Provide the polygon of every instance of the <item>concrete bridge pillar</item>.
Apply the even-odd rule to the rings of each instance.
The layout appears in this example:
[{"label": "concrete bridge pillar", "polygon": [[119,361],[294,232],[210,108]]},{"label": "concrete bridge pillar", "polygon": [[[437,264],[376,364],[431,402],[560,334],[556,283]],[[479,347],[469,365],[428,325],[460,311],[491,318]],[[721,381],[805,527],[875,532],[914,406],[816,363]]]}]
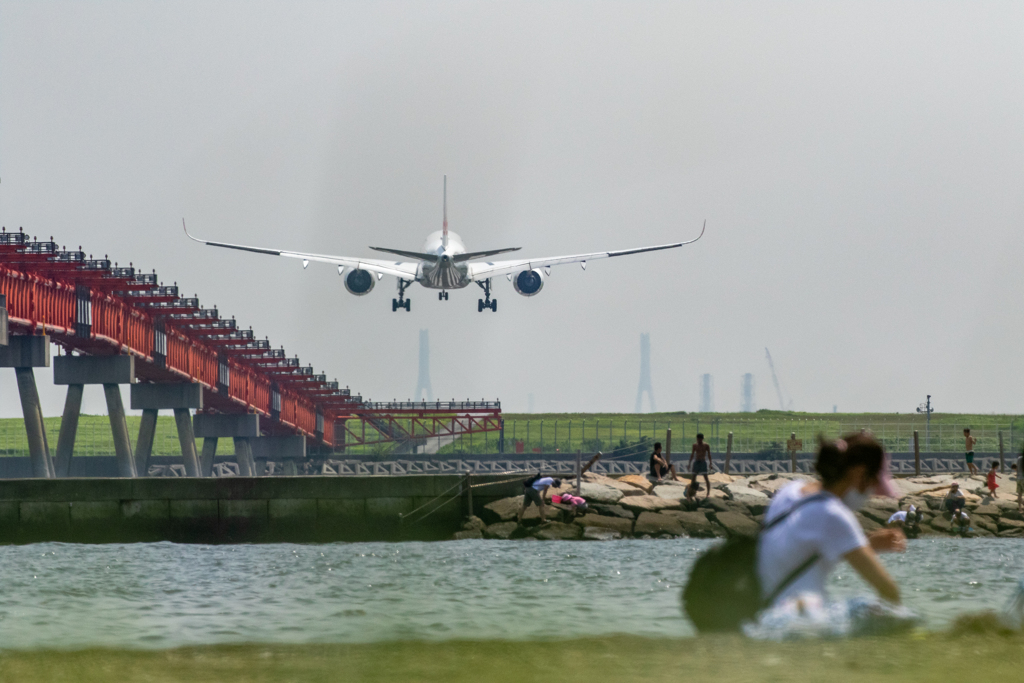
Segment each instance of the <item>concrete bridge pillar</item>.
[{"label": "concrete bridge pillar", "polygon": [[[0,367],[14,368],[23,411],[33,473],[34,478],[54,478],[54,466],[50,456],[40,403],[34,375],[33,367],[50,367],[50,345],[48,336],[16,336],[7,338],[7,345],[0,345]],[[6,323],[6,309],[4,308],[3,322]],[[6,336],[6,325],[4,325],[4,336]]]},{"label": "concrete bridge pillar", "polygon": [[84,385],[103,385],[120,477],[134,478],[138,475],[127,427],[126,417],[120,391],[119,384],[135,384],[134,356],[58,356],[54,361],[54,384],[69,386],[58,444],[56,475],[64,477],[69,475]]},{"label": "concrete bridge pillar", "polygon": [[202,410],[202,386],[194,383],[170,383],[168,384],[134,384],[131,388],[131,408],[137,410],[142,410],[143,414],[136,452],[136,465],[141,475],[145,476],[148,470],[159,410],[173,409],[186,476],[193,477],[203,476],[196,451],[191,409]]},{"label": "concrete bridge pillar", "polygon": [[257,471],[261,473],[265,470],[266,461],[283,461],[284,474],[290,476],[298,475],[297,467],[298,463],[305,460],[307,455],[306,449],[307,445],[305,437],[297,435],[295,436],[284,436],[262,437],[252,443],[254,460],[257,464]]},{"label": "concrete bridge pillar", "polygon": [[259,416],[255,414],[197,414],[193,421],[195,436],[204,439],[200,469],[203,476],[211,476],[216,448],[217,438],[233,438],[235,447],[236,459],[241,476],[252,477],[257,475],[253,452],[253,443],[259,441]]}]

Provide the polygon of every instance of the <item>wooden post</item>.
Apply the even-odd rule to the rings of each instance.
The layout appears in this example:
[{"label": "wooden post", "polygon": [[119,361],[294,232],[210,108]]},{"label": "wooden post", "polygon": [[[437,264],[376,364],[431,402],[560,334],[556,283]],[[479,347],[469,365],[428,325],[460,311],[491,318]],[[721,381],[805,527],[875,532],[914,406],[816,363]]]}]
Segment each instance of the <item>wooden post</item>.
[{"label": "wooden post", "polygon": [[472,486],[471,479],[472,473],[467,471],[465,478],[464,486],[465,486],[467,501],[467,509],[468,511],[467,518],[474,516]]},{"label": "wooden post", "polygon": [[664,450],[666,463],[667,465],[671,466],[671,442],[672,432],[671,428],[666,430],[665,446]]},{"label": "wooden post", "polygon": [[730,474],[730,468],[732,451],[733,441],[733,432],[729,431],[727,439],[727,447],[725,461],[724,474]]},{"label": "wooden post", "polygon": [[915,462],[915,476],[920,476],[921,472],[920,452],[919,437],[919,433],[916,429],[913,433],[913,438]]},{"label": "wooden post", "polygon": [[576,495],[579,496],[581,491],[582,461],[581,450],[577,448],[576,455]]},{"label": "wooden post", "polygon": [[1003,434],[1001,430],[998,432],[999,446],[999,452],[1000,472],[1005,472],[1004,453],[1004,447]]},{"label": "wooden post", "polygon": [[602,456],[602,452],[599,451],[591,458],[587,464],[582,467],[582,473],[586,473]]}]

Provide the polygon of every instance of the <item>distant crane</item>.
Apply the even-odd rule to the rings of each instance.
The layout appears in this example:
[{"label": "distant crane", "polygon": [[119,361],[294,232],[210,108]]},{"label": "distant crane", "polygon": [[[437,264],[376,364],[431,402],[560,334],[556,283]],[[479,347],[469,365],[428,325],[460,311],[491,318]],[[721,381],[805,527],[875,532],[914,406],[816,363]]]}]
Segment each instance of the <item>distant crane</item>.
[{"label": "distant crane", "polygon": [[769,351],[766,346],[766,358],[771,370],[772,378],[780,405],[780,410],[786,410],[786,409],[773,361]]}]

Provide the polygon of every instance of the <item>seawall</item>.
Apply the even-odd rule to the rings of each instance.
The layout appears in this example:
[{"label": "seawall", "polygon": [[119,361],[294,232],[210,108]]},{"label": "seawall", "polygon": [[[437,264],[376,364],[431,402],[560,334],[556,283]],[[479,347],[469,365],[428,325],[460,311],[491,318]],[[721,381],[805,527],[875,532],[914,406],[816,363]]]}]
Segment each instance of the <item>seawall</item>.
[{"label": "seawall", "polygon": [[[91,478],[0,480],[0,543],[67,542],[144,542],[167,541],[189,543],[384,541],[446,539],[459,529],[468,511],[463,475],[414,475],[381,477],[275,477],[95,479]],[[497,475],[473,477],[473,509],[478,510],[488,503],[520,492],[520,481]],[[437,507],[436,511],[423,518],[423,514]]]}]

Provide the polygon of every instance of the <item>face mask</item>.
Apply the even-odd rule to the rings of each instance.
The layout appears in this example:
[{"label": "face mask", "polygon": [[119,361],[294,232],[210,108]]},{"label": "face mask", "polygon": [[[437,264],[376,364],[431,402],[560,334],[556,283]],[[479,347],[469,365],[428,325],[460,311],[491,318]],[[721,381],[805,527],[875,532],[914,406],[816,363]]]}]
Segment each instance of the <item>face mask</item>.
[{"label": "face mask", "polygon": [[847,492],[842,497],[842,501],[850,510],[855,511],[859,510],[868,501],[871,496],[870,489],[863,492],[859,491],[855,486],[851,486]]}]

